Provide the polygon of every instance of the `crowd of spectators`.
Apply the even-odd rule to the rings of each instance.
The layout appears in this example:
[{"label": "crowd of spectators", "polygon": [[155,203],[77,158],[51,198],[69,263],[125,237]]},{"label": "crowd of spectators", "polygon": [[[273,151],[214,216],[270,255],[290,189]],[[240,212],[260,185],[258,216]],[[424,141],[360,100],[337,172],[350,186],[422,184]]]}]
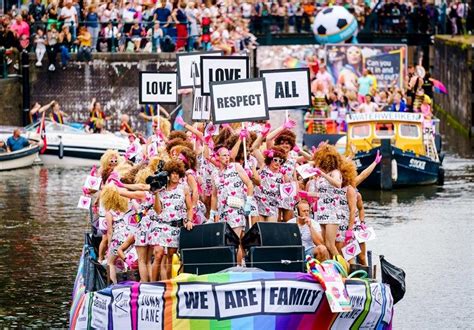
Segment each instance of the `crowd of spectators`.
[{"label": "crowd of spectators", "polygon": [[[17,8],[13,5],[0,19],[0,46],[6,49],[9,64],[17,65],[18,52],[25,50],[37,52],[37,66],[42,66],[43,58],[47,54],[49,70],[54,71],[58,66],[56,59],[60,53],[60,67],[66,68],[71,52],[78,52],[78,59],[89,62],[94,52],[170,52],[186,50],[202,50],[219,49],[228,54],[237,53],[256,46],[255,34],[274,33],[311,33],[311,26],[315,17],[321,8],[327,5],[325,1],[300,0],[282,0],[267,2],[260,0],[211,0],[205,1],[171,0],[122,0],[118,1],[76,0],[32,0],[30,4]],[[372,9],[377,15],[373,29],[380,32],[462,33],[472,28],[472,11],[467,4],[456,0],[448,5],[444,2],[439,6],[420,1],[411,3],[403,0],[390,0],[380,3],[370,0],[343,0],[338,2],[355,15],[361,28]]]}]

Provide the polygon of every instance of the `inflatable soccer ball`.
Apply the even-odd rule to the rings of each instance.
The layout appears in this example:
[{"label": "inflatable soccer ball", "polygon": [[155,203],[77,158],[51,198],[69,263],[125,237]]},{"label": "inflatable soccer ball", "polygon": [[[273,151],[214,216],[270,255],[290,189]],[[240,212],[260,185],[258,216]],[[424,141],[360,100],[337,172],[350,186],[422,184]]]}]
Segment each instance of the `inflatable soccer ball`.
[{"label": "inflatable soccer ball", "polygon": [[343,6],[333,6],[331,7],[327,7],[321,10],[317,15],[314,21],[313,30],[317,42],[321,44],[332,43],[340,43],[352,37],[356,31],[357,27],[357,22],[353,15],[348,12]]}]

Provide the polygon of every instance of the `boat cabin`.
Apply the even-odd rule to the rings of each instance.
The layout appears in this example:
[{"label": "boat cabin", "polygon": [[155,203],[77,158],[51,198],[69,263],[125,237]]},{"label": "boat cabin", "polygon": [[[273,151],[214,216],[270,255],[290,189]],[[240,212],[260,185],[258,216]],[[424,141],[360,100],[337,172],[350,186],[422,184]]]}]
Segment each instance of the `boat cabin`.
[{"label": "boat cabin", "polygon": [[392,146],[400,149],[405,152],[411,152],[417,155],[423,156],[427,156],[427,148],[424,137],[423,124],[424,119],[422,113],[375,112],[377,113],[367,113],[349,114],[346,119],[348,127],[347,134],[346,154],[356,154],[360,152],[367,152],[381,145],[381,139],[390,139]]}]

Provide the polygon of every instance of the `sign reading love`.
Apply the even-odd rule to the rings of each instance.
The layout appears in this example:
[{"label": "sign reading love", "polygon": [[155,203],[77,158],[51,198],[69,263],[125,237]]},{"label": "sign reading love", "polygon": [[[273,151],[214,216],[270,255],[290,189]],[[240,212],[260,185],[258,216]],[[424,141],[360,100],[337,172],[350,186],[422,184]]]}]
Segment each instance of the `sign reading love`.
[{"label": "sign reading love", "polygon": [[376,237],[375,231],[373,227],[367,227],[365,230],[357,231],[354,232],[355,237],[358,242],[360,243],[364,243],[375,239]]},{"label": "sign reading love", "polygon": [[102,178],[89,175],[88,175],[84,184],[83,187],[89,189],[98,191],[100,188],[101,183],[101,179]]},{"label": "sign reading love", "polygon": [[360,247],[358,242],[354,240],[342,248],[343,255],[346,260],[349,261],[359,254],[361,251]]}]

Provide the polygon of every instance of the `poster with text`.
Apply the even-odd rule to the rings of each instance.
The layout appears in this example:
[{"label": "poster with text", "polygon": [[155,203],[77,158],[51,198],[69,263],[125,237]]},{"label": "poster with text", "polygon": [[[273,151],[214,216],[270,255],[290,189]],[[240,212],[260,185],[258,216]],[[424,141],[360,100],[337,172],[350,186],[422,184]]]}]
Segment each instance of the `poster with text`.
[{"label": "poster with text", "polygon": [[140,72],[139,93],[139,104],[176,104],[178,100],[177,85],[177,73],[144,72]]},{"label": "poster with text", "polygon": [[201,94],[201,88],[194,88],[193,102],[192,109],[192,121],[209,121],[210,119],[211,107],[211,103],[210,96],[205,96]]},{"label": "poster with text", "polygon": [[249,79],[249,58],[245,56],[222,56],[218,57],[202,56],[201,59],[201,91],[202,95],[210,95],[210,84],[214,82],[231,81],[245,79]]},{"label": "poster with text", "polygon": [[281,110],[303,108],[309,107],[311,103],[310,82],[310,76],[309,69],[305,68],[298,68],[296,69],[266,70],[260,71],[260,76],[264,78],[266,84],[269,110]]},{"label": "poster with text", "polygon": [[357,79],[362,76],[363,69],[369,69],[377,80],[377,89],[383,89],[393,85],[402,88],[404,83],[404,78],[406,74],[407,52],[407,45],[387,44],[328,44],[326,47],[326,61],[328,71],[332,77],[334,82],[351,90],[357,90]]},{"label": "poster with text", "polygon": [[178,88],[190,88],[194,86],[196,87],[200,86],[201,81],[200,66],[201,56],[222,56],[224,52],[220,51],[210,51],[208,52],[202,52],[180,53],[176,53],[177,61],[178,83]]},{"label": "poster with text", "polygon": [[218,82],[211,83],[211,96],[213,120],[214,123],[225,123],[264,120],[268,120],[268,112],[266,90],[264,78],[255,78],[246,80]]}]

